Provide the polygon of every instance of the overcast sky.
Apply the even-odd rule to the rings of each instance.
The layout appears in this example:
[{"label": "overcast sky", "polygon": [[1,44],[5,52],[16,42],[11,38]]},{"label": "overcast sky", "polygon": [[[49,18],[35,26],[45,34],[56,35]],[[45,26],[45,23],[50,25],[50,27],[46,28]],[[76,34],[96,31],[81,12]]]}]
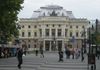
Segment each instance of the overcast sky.
[{"label": "overcast sky", "polygon": [[32,15],[33,11],[38,9],[42,6],[49,5],[53,5],[51,4],[56,5],[60,5],[61,6],[68,11],[72,11],[75,17],[78,18],[82,18],[93,19],[97,19],[95,18],[100,19],[100,0],[24,0],[24,5],[23,3],[24,8],[23,9],[18,16],[20,17],[18,18],[30,18]]}]

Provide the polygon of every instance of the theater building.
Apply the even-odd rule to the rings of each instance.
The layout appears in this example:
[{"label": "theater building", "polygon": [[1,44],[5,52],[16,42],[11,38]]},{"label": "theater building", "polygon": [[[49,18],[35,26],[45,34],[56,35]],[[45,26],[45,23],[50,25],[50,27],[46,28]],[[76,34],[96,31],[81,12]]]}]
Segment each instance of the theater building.
[{"label": "theater building", "polygon": [[[87,26],[89,25],[89,21],[87,19],[83,18],[75,18],[72,12],[72,11],[65,10],[63,7],[56,5],[46,5],[48,6],[41,7],[33,12],[32,17],[28,18],[20,18],[19,20],[19,24],[21,27],[21,29],[19,29],[19,34],[20,32],[19,38],[21,42],[22,47],[23,46],[26,45],[28,51],[29,50],[34,50],[36,48],[40,48],[38,47],[43,46],[43,49],[46,51],[51,51],[64,50],[65,46],[72,47],[76,48],[76,47],[80,48],[82,44],[82,40],[87,38]],[[29,13],[31,12],[26,12]]]}]

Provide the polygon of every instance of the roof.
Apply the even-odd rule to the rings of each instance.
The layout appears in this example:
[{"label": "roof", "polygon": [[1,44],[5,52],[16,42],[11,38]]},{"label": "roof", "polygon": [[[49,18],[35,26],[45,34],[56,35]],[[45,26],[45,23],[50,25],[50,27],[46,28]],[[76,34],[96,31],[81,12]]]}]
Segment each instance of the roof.
[{"label": "roof", "polygon": [[48,5],[41,7],[37,10],[34,11],[32,17],[30,18],[38,18],[42,16],[43,17],[48,16],[52,17],[53,16],[62,16],[71,18],[75,18],[72,12],[73,11],[66,11],[65,8],[64,10],[62,6],[56,5]]}]

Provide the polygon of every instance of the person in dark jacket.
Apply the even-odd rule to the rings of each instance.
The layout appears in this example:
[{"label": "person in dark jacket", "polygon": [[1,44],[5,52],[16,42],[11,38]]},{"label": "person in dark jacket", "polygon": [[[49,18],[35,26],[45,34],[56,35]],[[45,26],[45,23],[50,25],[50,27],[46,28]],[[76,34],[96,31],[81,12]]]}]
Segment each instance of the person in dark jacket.
[{"label": "person in dark jacket", "polygon": [[21,65],[23,62],[22,55],[23,57],[23,52],[22,48],[19,48],[17,52],[17,56],[18,62],[18,68],[21,69]]},{"label": "person in dark jacket", "polygon": [[41,44],[40,49],[40,57],[43,57],[44,59],[44,55],[43,46]]},{"label": "person in dark jacket", "polygon": [[62,61],[63,63],[63,51],[59,51],[58,54],[59,52],[59,62]]}]

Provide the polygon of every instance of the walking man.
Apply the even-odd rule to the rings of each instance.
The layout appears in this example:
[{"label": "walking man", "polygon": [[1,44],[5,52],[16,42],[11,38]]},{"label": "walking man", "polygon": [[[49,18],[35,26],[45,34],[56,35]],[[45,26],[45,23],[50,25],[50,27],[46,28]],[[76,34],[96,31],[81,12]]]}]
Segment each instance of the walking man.
[{"label": "walking man", "polygon": [[59,62],[62,61],[63,63],[63,51],[60,51],[58,52],[59,56]]},{"label": "walking man", "polygon": [[40,57],[43,57],[44,59],[43,47],[41,44],[40,49]]},{"label": "walking man", "polygon": [[19,48],[17,52],[17,53],[18,65],[17,65],[19,69],[21,69],[21,65],[23,61],[22,56],[23,56],[23,52],[22,48]]}]

